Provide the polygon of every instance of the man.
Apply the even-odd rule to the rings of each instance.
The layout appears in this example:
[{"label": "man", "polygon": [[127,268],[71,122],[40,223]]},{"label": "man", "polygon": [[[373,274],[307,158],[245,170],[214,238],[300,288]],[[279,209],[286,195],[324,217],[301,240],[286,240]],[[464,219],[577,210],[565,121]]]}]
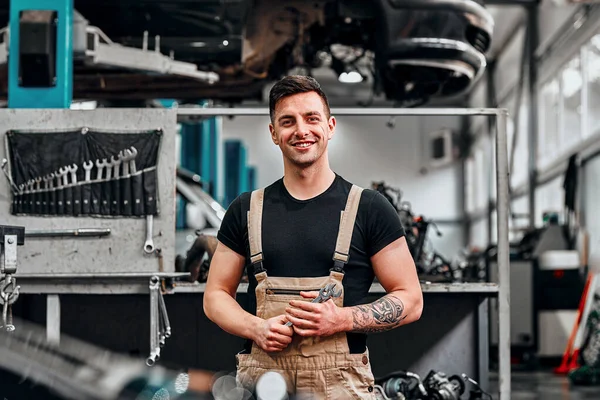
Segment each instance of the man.
[{"label": "man", "polygon": [[[237,378],[242,385],[252,388],[264,372],[276,371],[283,375],[290,393],[303,393],[314,399],[374,399],[374,382],[366,346],[366,334],[388,330],[418,320],[422,310],[422,294],[414,263],[407,246],[402,225],[396,212],[389,202],[375,190],[364,190],[346,181],[329,167],[328,142],[335,136],[336,118],[331,116],[327,98],[315,79],[303,76],[288,76],[271,88],[269,101],[271,122],[269,128],[273,142],[283,153],[284,177],[264,189],[240,195],[228,208],[218,235],[219,242],[211,263],[204,300],[204,309],[207,316],[227,332],[248,339],[245,351],[237,355]],[[235,300],[235,294],[245,266],[249,277],[249,312],[243,310]],[[361,304],[376,276],[388,294],[370,304]],[[329,283],[335,283],[334,291],[337,296],[322,303],[312,303],[319,290]],[[360,155],[349,154],[350,159]]]}]

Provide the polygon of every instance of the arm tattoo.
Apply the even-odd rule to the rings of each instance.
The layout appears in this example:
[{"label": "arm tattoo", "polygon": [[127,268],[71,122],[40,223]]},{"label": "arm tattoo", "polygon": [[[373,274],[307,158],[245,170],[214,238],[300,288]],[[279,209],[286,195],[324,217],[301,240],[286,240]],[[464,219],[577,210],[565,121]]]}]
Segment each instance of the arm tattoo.
[{"label": "arm tattoo", "polygon": [[387,295],[372,303],[365,305],[356,306],[352,308],[353,320],[353,327],[352,332],[367,333],[373,333],[387,331],[399,326],[402,321],[408,316],[403,314],[405,309],[403,302],[398,298],[392,295]]}]

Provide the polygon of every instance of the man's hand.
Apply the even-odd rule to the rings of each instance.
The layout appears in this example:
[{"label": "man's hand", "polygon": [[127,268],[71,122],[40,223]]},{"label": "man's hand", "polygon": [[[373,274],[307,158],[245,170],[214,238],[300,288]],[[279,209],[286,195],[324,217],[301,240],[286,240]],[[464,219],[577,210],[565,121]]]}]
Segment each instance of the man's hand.
[{"label": "man's hand", "polygon": [[[294,331],[301,336],[329,336],[344,330],[348,322],[347,314],[344,309],[339,307],[330,299],[323,303],[315,303],[299,300],[297,301],[293,300],[289,302],[290,307],[286,308],[287,318],[293,325]],[[300,292],[301,296],[307,299],[313,299],[318,296],[318,292]]]},{"label": "man's hand", "polygon": [[293,330],[291,327],[285,326],[287,319],[285,315],[280,315],[263,321],[260,325],[253,340],[260,348],[266,352],[274,352],[281,351],[287,347],[292,340]]}]

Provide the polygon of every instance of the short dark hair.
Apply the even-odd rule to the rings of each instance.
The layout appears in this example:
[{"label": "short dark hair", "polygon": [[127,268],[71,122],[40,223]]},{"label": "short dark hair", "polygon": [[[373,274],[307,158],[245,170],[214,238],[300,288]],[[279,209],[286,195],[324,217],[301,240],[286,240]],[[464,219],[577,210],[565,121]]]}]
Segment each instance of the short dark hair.
[{"label": "short dark hair", "polygon": [[290,75],[292,76],[287,76],[278,81],[271,89],[269,95],[269,106],[271,121],[273,121],[274,117],[275,107],[280,100],[291,95],[302,93],[315,92],[321,97],[326,113],[326,117],[329,118],[331,113],[328,100],[320,85],[313,77],[300,75]]}]

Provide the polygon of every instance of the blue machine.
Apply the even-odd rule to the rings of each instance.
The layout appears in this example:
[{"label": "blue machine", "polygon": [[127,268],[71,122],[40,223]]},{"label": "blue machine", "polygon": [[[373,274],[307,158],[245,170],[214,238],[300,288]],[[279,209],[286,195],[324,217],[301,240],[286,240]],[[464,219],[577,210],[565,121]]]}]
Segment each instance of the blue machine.
[{"label": "blue machine", "polygon": [[[11,0],[9,21],[10,31],[10,44],[11,53],[9,58],[8,75],[8,108],[69,108],[72,102],[73,74],[73,50],[72,40],[73,0]],[[22,12],[30,10],[51,11],[57,13],[53,16],[53,21],[42,29],[28,29],[31,25],[21,23]],[[45,63],[36,65],[37,69],[45,68],[47,74],[51,75],[48,83],[36,83],[30,77],[35,73],[28,71],[26,60],[36,59]],[[34,35],[36,40],[34,46],[21,46],[21,35],[29,36]],[[42,42],[46,45],[44,49],[38,44]]]},{"label": "blue machine", "polygon": [[247,162],[247,152],[243,143],[239,140],[227,140],[225,143],[225,191],[224,206],[228,207],[235,198],[240,194],[247,191],[254,190],[249,180],[250,176],[254,181],[254,172],[249,174]]}]

